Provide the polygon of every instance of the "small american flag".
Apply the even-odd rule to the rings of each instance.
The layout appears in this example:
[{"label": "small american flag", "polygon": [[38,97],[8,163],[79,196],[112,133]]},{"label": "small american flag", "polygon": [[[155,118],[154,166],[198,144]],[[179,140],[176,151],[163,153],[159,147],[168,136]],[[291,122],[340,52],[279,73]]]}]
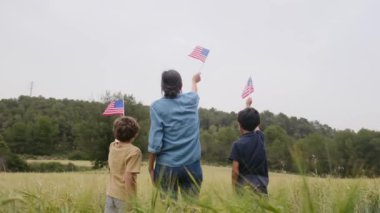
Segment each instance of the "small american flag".
[{"label": "small american flag", "polygon": [[118,99],[113,101],[107,106],[107,107],[103,113],[103,116],[122,115],[124,115],[124,101],[120,99]]},{"label": "small american flag", "polygon": [[199,60],[203,62],[204,63],[210,51],[211,50],[198,46],[196,46],[194,50],[189,54],[189,56]]},{"label": "small american flag", "polygon": [[254,92],[254,89],[252,79],[253,78],[249,77],[247,84],[244,89],[242,95],[243,100],[245,98],[249,95]]}]

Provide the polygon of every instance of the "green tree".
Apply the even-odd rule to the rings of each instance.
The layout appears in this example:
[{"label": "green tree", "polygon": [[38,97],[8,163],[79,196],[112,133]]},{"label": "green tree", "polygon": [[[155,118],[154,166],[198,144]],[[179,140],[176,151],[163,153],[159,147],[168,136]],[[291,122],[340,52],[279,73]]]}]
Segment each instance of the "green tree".
[{"label": "green tree", "polygon": [[294,171],[293,161],[292,160],[290,151],[293,145],[293,139],[287,135],[284,129],[277,125],[271,125],[266,128],[264,132],[266,144],[269,167],[274,170],[281,171],[279,170],[286,171]]},{"label": "green tree", "polygon": [[31,137],[30,145],[31,147],[31,153],[37,155],[47,155],[53,152],[54,152],[54,150],[57,138],[56,139],[58,132],[58,127],[49,117],[45,116],[42,116],[37,118],[36,122],[30,127],[31,131],[30,133]]},{"label": "green tree", "polygon": [[352,130],[346,130],[344,131],[340,131],[336,133],[333,139],[334,141],[333,148],[330,150],[334,150],[333,154],[331,155],[332,163],[333,174],[336,174],[340,176],[352,176],[358,172],[355,165],[357,165],[356,161],[357,159],[357,154],[355,149],[354,142],[356,135]]},{"label": "green tree", "polygon": [[30,139],[30,135],[29,126],[27,125],[23,122],[17,122],[9,128],[6,129],[4,133],[5,140],[8,141],[8,144],[13,153],[26,154],[31,153]]},{"label": "green tree", "polygon": [[306,172],[311,172],[316,175],[325,174],[330,173],[331,169],[331,163],[330,159],[331,153],[330,146],[327,145],[333,142],[332,140],[327,138],[322,135],[318,133],[314,133],[309,135],[304,138],[297,141],[296,145],[301,151],[301,156],[300,156],[305,163],[306,167]]},{"label": "green tree", "polygon": [[1,135],[0,136],[0,171],[25,171],[29,168],[28,167],[25,161],[21,159],[16,155],[12,153],[11,152],[6,143]]},{"label": "green tree", "polygon": [[[101,115],[108,103],[115,98],[121,98],[125,100],[126,115],[136,117],[141,127],[139,136],[134,143],[146,154],[150,123],[149,112],[149,107],[137,102],[133,96],[124,94],[120,92],[116,93],[107,92],[100,102],[50,98],[21,96],[16,99],[0,99],[0,134],[4,136],[3,151],[6,145],[11,153],[41,155],[70,155],[70,157],[93,160],[100,167],[106,163],[109,143],[114,140],[112,133],[112,123],[116,117],[105,117]],[[327,125],[321,124],[317,121],[309,121],[305,118],[289,117],[283,113],[275,114],[264,110],[261,114],[261,127],[265,135],[270,169],[297,172],[290,150],[296,150],[302,158],[306,170],[315,173],[315,169],[320,174],[328,173],[343,176],[367,175],[371,176],[380,175],[379,160],[380,132],[363,129],[356,133],[352,130],[336,131]],[[199,112],[201,132],[202,160],[213,163],[225,163],[230,151],[231,145],[239,136],[235,112],[225,113],[214,108],[208,109],[200,108]]]}]

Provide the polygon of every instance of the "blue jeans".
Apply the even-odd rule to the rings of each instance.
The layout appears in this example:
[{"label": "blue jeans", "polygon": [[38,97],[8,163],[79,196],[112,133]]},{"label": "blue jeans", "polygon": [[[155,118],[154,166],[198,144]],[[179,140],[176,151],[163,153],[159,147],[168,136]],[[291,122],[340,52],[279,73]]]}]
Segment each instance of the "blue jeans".
[{"label": "blue jeans", "polygon": [[178,167],[172,167],[156,164],[154,171],[154,180],[157,187],[163,192],[167,195],[176,200],[178,196],[178,192],[180,189],[182,196],[196,198],[199,196],[201,186],[203,179],[202,169],[201,168],[200,162],[199,160],[189,165]]}]

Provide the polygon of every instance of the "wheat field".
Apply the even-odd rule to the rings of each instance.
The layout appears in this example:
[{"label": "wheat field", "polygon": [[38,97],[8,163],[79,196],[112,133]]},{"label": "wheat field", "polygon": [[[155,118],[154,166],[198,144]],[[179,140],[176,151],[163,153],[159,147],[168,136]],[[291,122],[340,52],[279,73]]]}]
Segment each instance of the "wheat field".
[{"label": "wheat field", "polygon": [[[380,212],[380,179],[361,178],[357,179],[346,179],[305,177],[296,175],[275,173],[270,173],[269,198],[262,198],[249,194],[239,197],[232,192],[230,174],[230,168],[203,165],[204,179],[199,200],[191,202],[180,200],[176,202],[160,199],[151,183],[146,166],[143,167],[138,177],[138,201],[133,211],[138,212]],[[106,180],[107,182],[107,170],[70,173],[0,173],[0,212],[102,212],[104,207]]]}]

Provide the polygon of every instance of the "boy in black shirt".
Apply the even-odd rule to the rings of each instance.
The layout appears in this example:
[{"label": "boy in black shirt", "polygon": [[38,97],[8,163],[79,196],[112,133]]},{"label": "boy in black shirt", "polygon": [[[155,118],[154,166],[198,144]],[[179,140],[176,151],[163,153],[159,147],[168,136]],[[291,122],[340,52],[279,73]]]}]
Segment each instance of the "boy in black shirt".
[{"label": "boy in black shirt", "polygon": [[238,191],[244,186],[249,186],[255,191],[265,194],[267,194],[267,186],[269,181],[268,172],[267,160],[264,141],[264,136],[258,127],[260,123],[260,117],[258,111],[251,107],[252,99],[248,98],[246,102],[246,108],[238,113],[238,120],[241,137],[233,143],[229,159],[232,161],[232,184],[235,190]]}]

